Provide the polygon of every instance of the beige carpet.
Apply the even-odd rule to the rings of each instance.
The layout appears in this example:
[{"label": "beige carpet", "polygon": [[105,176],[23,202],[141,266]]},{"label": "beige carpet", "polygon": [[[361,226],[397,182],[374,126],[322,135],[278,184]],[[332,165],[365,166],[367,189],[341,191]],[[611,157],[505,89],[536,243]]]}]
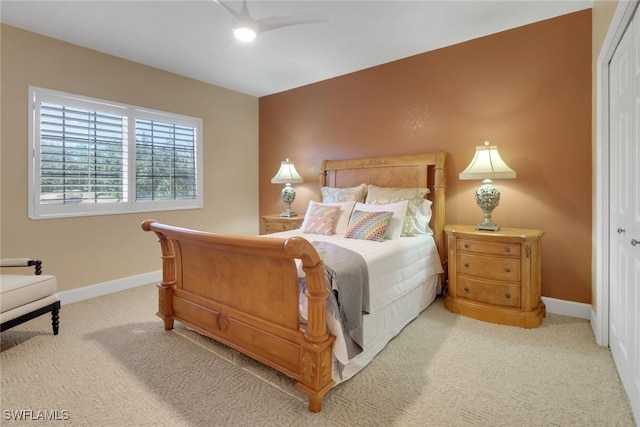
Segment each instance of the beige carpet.
[{"label": "beige carpet", "polygon": [[[306,397],[295,389],[291,380],[243,356],[181,327],[166,333],[156,312],[156,289],[149,285],[62,307],[60,335],[51,335],[49,315],[2,333],[0,366],[2,425],[145,426],[561,426],[635,426],[631,410],[608,349],[596,345],[588,321],[550,314],[539,329],[530,330],[489,324],[450,313],[443,306],[441,297],[404,330],[361,373],[327,393],[321,414],[308,413]],[[30,410],[32,418],[57,410],[62,421],[15,421],[10,418],[20,410]]]}]

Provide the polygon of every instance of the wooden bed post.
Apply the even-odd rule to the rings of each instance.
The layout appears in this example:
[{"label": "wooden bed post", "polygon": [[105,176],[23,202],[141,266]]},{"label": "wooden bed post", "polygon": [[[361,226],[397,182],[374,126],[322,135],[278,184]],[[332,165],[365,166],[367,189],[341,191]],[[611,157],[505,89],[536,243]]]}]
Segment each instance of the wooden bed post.
[{"label": "wooden bed post", "polygon": [[[173,329],[174,321],[172,311],[172,295],[174,286],[176,282],[175,267],[175,253],[171,241],[160,232],[155,232],[158,237],[162,252],[163,268],[163,278],[161,283],[157,285],[159,293],[158,311],[156,315],[163,319],[165,331]],[[145,220],[142,225],[143,231],[151,231],[151,224],[156,221],[150,220]]]},{"label": "wooden bed post", "polygon": [[444,266],[447,258],[447,254],[445,248],[445,237],[444,233],[445,219],[445,197],[446,179],[445,172],[446,152],[439,152],[435,154],[434,177],[433,190],[434,188],[434,209],[433,216],[434,222],[433,227],[435,231],[435,239],[437,248],[440,256],[441,262]]},{"label": "wooden bed post", "polygon": [[319,175],[319,184],[321,188],[327,186],[327,169],[326,167],[328,160],[324,160],[321,169],[322,171]]},{"label": "wooden bed post", "polygon": [[308,300],[308,317],[307,328],[304,335],[305,341],[302,345],[300,353],[301,375],[295,387],[309,396],[309,409],[312,413],[321,411],[323,396],[336,384],[332,377],[332,343],[336,338],[328,333],[326,325],[326,301],[329,295],[326,283],[323,261],[307,240],[293,236],[285,242],[285,251],[301,259],[306,278],[307,288],[305,293]]}]

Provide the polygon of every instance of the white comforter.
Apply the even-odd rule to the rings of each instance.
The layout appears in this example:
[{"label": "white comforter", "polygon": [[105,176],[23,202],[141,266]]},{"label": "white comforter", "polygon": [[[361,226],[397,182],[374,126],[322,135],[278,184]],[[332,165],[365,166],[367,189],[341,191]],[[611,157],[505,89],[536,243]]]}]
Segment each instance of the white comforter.
[{"label": "white comforter", "polygon": [[[369,293],[363,295],[363,307],[367,313],[373,313],[406,294],[425,282],[431,275],[443,272],[433,237],[428,235],[421,235],[413,237],[402,237],[397,240],[386,240],[382,242],[377,242],[355,239],[349,239],[336,235],[328,236],[312,234],[304,234],[297,230],[292,230],[269,235],[265,237],[277,237],[286,238],[294,236],[301,236],[311,242],[322,241],[331,243],[359,253],[364,259],[367,265],[369,273]],[[333,350],[334,355],[341,364],[348,364],[346,345],[340,324],[337,320],[327,316],[328,329],[336,338]],[[306,319],[307,308],[306,303],[306,297],[302,294],[300,300],[300,313],[302,318]],[[299,273],[302,278],[304,274],[299,268]]]}]

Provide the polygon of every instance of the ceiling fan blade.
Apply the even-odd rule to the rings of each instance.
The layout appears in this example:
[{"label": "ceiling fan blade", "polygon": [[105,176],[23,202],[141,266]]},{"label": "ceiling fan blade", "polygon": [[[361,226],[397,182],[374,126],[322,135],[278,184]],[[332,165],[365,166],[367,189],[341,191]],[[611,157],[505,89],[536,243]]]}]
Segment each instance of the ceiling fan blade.
[{"label": "ceiling fan blade", "polygon": [[[247,17],[252,18],[248,15],[248,11],[246,8],[246,1],[243,5],[243,9],[239,12],[233,9],[224,3],[220,0],[211,0],[215,3],[219,5],[223,8],[237,20],[241,20],[247,18]],[[246,15],[242,12],[247,12]]]},{"label": "ceiling fan blade", "polygon": [[288,26],[304,24],[328,22],[327,18],[321,15],[309,13],[293,13],[289,14],[281,14],[267,17],[256,20],[258,24],[259,32],[264,32],[279,28]]}]

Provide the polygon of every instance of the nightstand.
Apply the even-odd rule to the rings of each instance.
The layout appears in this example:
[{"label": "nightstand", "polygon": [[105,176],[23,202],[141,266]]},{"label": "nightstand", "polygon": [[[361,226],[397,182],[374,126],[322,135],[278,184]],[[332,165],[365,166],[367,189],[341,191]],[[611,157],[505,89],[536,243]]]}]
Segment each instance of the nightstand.
[{"label": "nightstand", "polygon": [[266,215],[262,217],[265,223],[265,233],[268,234],[278,232],[299,229],[304,219],[304,216],[286,217],[282,217],[278,214],[273,214],[271,215]]},{"label": "nightstand", "polygon": [[448,247],[448,272],[449,282],[445,299],[445,307],[453,312],[492,323],[532,328],[539,326],[546,314],[545,306],[541,299],[541,239],[544,233],[540,230],[517,229],[503,228],[498,231],[488,231],[476,230],[474,226],[446,225],[445,229]]}]

